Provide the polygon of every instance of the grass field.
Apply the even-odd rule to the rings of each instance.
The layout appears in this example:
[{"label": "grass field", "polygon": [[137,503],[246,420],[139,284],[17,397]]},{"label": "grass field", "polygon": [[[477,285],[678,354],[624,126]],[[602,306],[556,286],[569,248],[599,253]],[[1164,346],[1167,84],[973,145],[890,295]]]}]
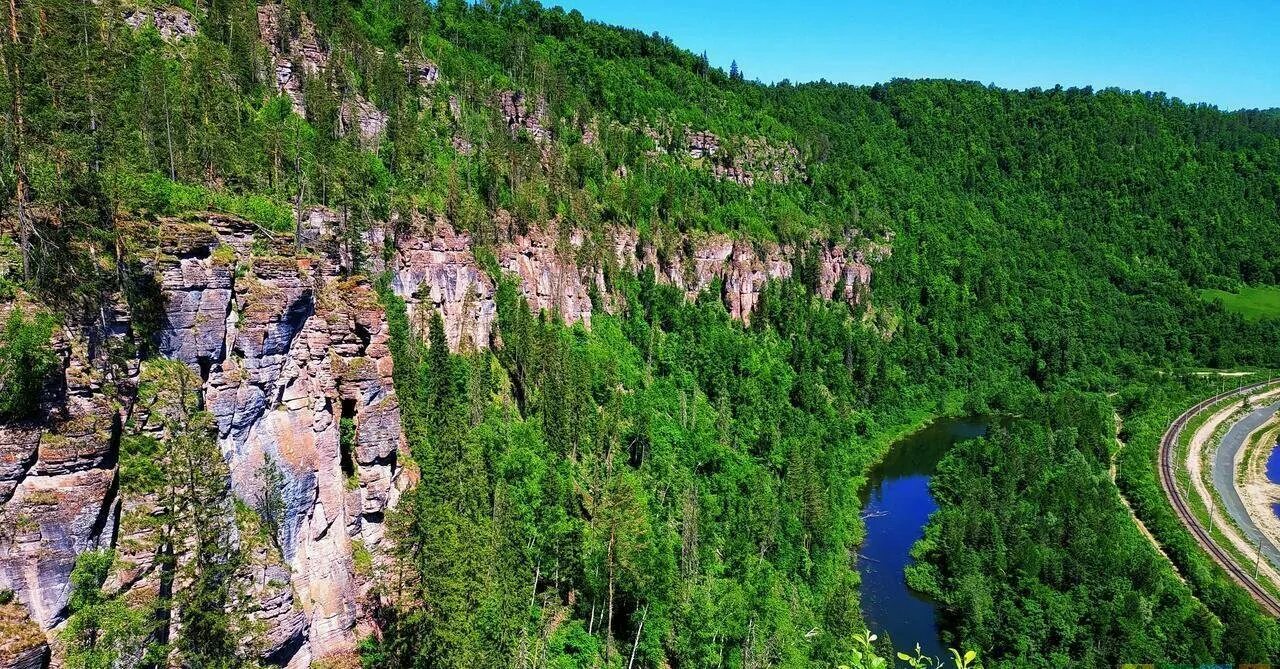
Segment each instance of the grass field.
[{"label": "grass field", "polygon": [[1207,301],[1221,300],[1226,309],[1239,314],[1248,320],[1258,320],[1280,317],[1280,287],[1274,286],[1262,286],[1258,287],[1245,287],[1234,293],[1213,289],[1205,289],[1200,291],[1200,298]]}]

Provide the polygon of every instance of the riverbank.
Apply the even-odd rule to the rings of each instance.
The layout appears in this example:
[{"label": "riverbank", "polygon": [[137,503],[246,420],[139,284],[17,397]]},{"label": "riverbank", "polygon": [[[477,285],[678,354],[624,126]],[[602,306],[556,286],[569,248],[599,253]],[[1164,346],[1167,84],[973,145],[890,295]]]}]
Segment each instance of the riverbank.
[{"label": "riverbank", "polygon": [[[1280,593],[1280,573],[1275,566],[1280,563],[1280,555],[1252,524],[1235,489],[1233,465],[1236,453],[1243,438],[1261,418],[1250,418],[1256,414],[1245,409],[1268,403],[1280,393],[1280,389],[1270,388],[1243,398],[1234,398],[1212,408],[1201,424],[1185,440],[1183,461],[1189,481],[1191,507],[1218,545],[1231,553],[1237,564],[1251,566],[1250,573],[1257,571],[1261,585],[1274,594]],[[1267,559],[1258,561],[1258,547],[1260,542]]]},{"label": "riverbank", "polygon": [[1274,413],[1271,417],[1255,429],[1246,437],[1234,463],[1237,480],[1237,488],[1245,510],[1251,520],[1273,543],[1280,539],[1280,515],[1277,515],[1276,505],[1280,504],[1280,484],[1268,474],[1268,461],[1276,456],[1276,443],[1280,435],[1280,413]]},{"label": "riverbank", "polygon": [[[1263,612],[1258,603],[1215,562],[1176,513],[1161,483],[1159,462],[1163,437],[1170,424],[1190,407],[1223,391],[1222,379],[1216,376],[1154,374],[1146,378],[1132,381],[1117,394],[1113,402],[1124,418],[1124,439],[1126,446],[1118,456],[1118,485],[1138,516],[1160,543],[1179,572],[1184,575],[1194,595],[1207,606],[1216,620],[1213,625],[1236,631],[1222,638],[1223,658],[1263,660],[1252,640],[1274,637],[1280,630],[1276,620]],[[1226,390],[1275,376],[1271,370],[1259,370],[1256,376],[1227,377]],[[1194,429],[1193,423],[1184,433]]]}]

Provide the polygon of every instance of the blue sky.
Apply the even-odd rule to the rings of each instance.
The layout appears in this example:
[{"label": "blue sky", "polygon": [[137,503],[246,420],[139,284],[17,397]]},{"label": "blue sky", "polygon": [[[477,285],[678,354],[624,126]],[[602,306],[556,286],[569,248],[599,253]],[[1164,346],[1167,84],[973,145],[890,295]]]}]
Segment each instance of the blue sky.
[{"label": "blue sky", "polygon": [[664,34],[692,52],[706,51],[713,64],[726,68],[735,58],[748,78],[771,82],[787,78],[797,82],[820,79],[866,84],[902,77],[936,77],[968,79],[1015,88],[1085,85],[1164,91],[1187,102],[1207,102],[1225,109],[1280,107],[1280,0],[1053,1],[974,2],[933,0],[813,0],[809,2],[746,0],[719,3],[709,0],[543,0],[545,4],[580,10],[587,18]]}]

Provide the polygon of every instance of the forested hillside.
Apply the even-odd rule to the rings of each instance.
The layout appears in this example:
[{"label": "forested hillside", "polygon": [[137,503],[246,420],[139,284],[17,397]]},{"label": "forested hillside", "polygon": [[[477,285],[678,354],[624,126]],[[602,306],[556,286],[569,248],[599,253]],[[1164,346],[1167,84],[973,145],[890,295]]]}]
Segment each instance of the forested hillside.
[{"label": "forested hillside", "polygon": [[[1177,366],[1280,366],[1280,321],[1236,315],[1198,292],[1280,284],[1280,118],[1272,112],[1228,112],[1145,93],[1064,89],[1016,91],[943,80],[762,85],[658,36],[600,24],[538,3],[393,0],[141,3],[10,0],[4,14],[0,187],[4,192],[0,411],[4,424],[0,496],[15,532],[0,535],[0,555],[37,555],[31,546],[69,536],[57,567],[0,569],[0,586],[59,642],[54,661],[71,666],[241,666],[361,661],[367,666],[875,666],[857,601],[858,487],[892,439],[937,414],[1016,412],[1010,429],[955,450],[937,482],[945,509],[918,552],[932,563],[913,576],[945,604],[949,641],[1011,666],[1280,658],[1277,625],[1233,598],[1227,607],[1176,576],[1130,525],[1107,474],[1114,429],[1104,393]],[[66,489],[93,474],[95,489],[73,499],[34,485]],[[66,519],[91,498],[105,510]],[[67,443],[98,442],[100,458]]]}]

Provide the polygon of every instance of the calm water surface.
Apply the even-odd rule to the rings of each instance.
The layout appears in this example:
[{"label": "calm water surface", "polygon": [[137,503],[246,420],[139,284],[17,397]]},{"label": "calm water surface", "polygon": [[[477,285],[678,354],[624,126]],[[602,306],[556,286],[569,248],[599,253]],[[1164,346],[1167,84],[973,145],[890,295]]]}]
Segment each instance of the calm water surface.
[{"label": "calm water surface", "polygon": [[1273,483],[1280,484],[1280,444],[1276,444],[1273,448],[1268,458],[1266,465],[1266,474],[1268,479]]},{"label": "calm water surface", "polygon": [[[1280,442],[1273,447],[1266,464],[1266,474],[1269,481],[1273,483],[1280,484]],[[1280,503],[1271,505],[1273,512],[1280,517]]]},{"label": "calm water surface", "polygon": [[939,640],[934,603],[906,586],[903,567],[911,563],[910,548],[921,536],[929,516],[937,507],[928,489],[928,483],[940,459],[954,443],[985,434],[987,423],[980,418],[936,422],[896,443],[883,461],[871,473],[862,498],[868,536],[859,553],[858,568],[862,578],[861,606],[873,633],[890,636],[896,648],[909,651],[918,642],[925,654],[942,658],[944,651]]}]

